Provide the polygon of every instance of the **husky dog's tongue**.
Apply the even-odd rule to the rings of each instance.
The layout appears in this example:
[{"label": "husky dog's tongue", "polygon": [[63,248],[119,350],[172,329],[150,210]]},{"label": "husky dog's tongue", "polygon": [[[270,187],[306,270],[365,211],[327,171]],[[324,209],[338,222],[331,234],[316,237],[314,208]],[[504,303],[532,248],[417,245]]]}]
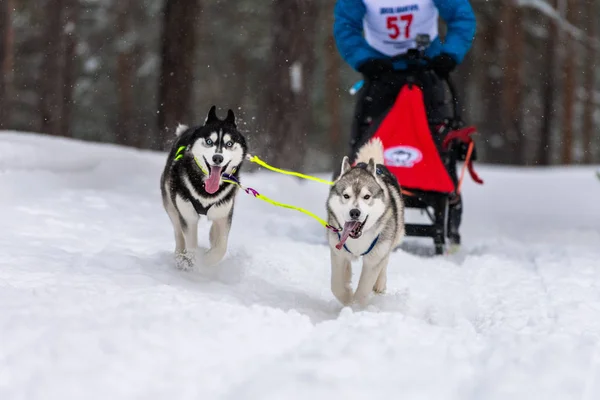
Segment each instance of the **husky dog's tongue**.
[{"label": "husky dog's tongue", "polygon": [[347,221],[349,222],[345,222],[342,232],[340,235],[340,240],[336,247],[339,250],[343,247],[346,241],[351,234],[360,228],[362,222],[358,221]]},{"label": "husky dog's tongue", "polygon": [[209,175],[206,179],[204,183],[205,189],[209,194],[213,194],[219,189],[222,169],[224,169],[220,166],[211,166]]}]

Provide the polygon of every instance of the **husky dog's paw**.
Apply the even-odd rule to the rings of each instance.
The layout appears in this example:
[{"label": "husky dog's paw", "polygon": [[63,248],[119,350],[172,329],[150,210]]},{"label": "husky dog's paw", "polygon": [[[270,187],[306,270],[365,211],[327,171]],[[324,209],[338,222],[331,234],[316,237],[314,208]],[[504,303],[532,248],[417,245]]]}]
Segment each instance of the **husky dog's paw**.
[{"label": "husky dog's paw", "polygon": [[384,278],[384,280],[380,279],[378,279],[373,288],[373,291],[377,294],[384,294],[386,291],[386,283]]},{"label": "husky dog's paw", "polygon": [[183,252],[179,252],[175,254],[175,265],[177,269],[184,270],[190,270],[194,268],[195,264],[195,255],[193,252],[189,252],[184,250]]},{"label": "husky dog's paw", "polygon": [[202,264],[207,267],[212,267],[217,265],[224,258],[226,251],[222,249],[218,248],[211,248],[203,254],[202,259]]},{"label": "husky dog's paw", "polygon": [[370,298],[370,292],[365,295],[359,294],[355,294],[352,306],[357,310],[364,309],[369,304]]},{"label": "husky dog's paw", "polygon": [[377,294],[382,294],[386,292],[387,280],[387,267],[383,267],[385,268],[381,270],[373,287],[373,291]]},{"label": "husky dog's paw", "polygon": [[332,292],[338,301],[344,306],[348,306],[352,303],[353,297],[353,293],[351,288],[345,287],[346,288],[342,288],[338,289],[332,288]]},{"label": "husky dog's paw", "polygon": [[387,282],[387,277],[384,273],[380,274],[375,283],[373,287],[373,291],[377,294],[382,294],[386,292]]}]

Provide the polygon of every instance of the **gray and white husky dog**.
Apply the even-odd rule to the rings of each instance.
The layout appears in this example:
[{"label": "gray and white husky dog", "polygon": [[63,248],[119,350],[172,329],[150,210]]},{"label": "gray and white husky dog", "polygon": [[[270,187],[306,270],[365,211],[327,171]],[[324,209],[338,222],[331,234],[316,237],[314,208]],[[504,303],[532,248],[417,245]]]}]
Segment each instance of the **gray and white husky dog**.
[{"label": "gray and white husky dog", "polygon": [[[341,228],[340,234],[328,230],[328,240],[331,251],[331,289],[335,297],[344,305],[356,303],[360,306],[366,306],[371,292],[382,293],[386,291],[387,277],[387,266],[390,254],[401,242],[405,234],[404,219],[404,206],[400,186],[396,178],[384,165],[384,149],[380,140],[375,138],[359,149],[354,168],[350,165],[348,157],[344,157],[340,175],[331,187],[327,202],[328,224]],[[351,286],[352,268],[351,261],[363,258],[362,270],[355,293]]]},{"label": "gray and white husky dog", "polygon": [[212,223],[209,234],[210,248],[203,255],[201,260],[204,265],[211,266],[221,261],[226,252],[233,213],[235,196],[238,190],[236,185],[223,182],[222,175],[227,174],[239,179],[240,169],[247,153],[247,146],[244,136],[238,131],[234,114],[231,109],[223,121],[216,116],[216,107],[212,106],[203,126],[190,127],[180,124],[176,131],[176,139],[167,158],[165,167],[161,177],[161,193],[164,207],[172,223],[175,234],[175,252],[178,268],[192,268],[197,257],[198,241],[197,233],[200,216],[206,216]]}]

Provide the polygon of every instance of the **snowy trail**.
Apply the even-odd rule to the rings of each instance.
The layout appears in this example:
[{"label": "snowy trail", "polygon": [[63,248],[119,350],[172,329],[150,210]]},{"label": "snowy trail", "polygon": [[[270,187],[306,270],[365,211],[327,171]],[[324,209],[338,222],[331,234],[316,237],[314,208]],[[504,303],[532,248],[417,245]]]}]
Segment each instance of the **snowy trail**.
[{"label": "snowy trail", "polygon": [[[600,399],[600,186],[591,168],[560,168],[543,170],[480,168],[485,186],[465,185],[464,246],[460,253],[445,257],[426,256],[421,244],[413,239],[391,257],[387,295],[374,298],[367,311],[342,310],[329,291],[329,253],[321,226],[300,214],[275,208],[247,196],[239,196],[226,260],[215,270],[184,273],[173,269],[172,254],[174,243],[171,227],[161,205],[158,185],[164,154],[15,133],[0,133],[0,388],[0,399],[372,399]],[[264,173],[243,175],[244,183],[280,200],[295,203],[323,215],[327,187]],[[208,246],[208,224],[200,224],[200,246]]]}]

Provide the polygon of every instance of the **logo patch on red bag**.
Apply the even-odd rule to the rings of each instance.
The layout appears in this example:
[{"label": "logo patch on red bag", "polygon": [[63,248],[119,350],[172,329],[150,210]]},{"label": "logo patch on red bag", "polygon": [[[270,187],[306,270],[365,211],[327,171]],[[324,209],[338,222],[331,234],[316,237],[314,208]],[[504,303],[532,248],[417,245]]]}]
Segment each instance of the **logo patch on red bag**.
[{"label": "logo patch on red bag", "polygon": [[423,158],[422,152],[418,149],[414,147],[405,145],[403,146],[397,146],[389,148],[384,152],[385,164],[392,167],[399,167],[412,168],[416,164],[420,162]]}]

